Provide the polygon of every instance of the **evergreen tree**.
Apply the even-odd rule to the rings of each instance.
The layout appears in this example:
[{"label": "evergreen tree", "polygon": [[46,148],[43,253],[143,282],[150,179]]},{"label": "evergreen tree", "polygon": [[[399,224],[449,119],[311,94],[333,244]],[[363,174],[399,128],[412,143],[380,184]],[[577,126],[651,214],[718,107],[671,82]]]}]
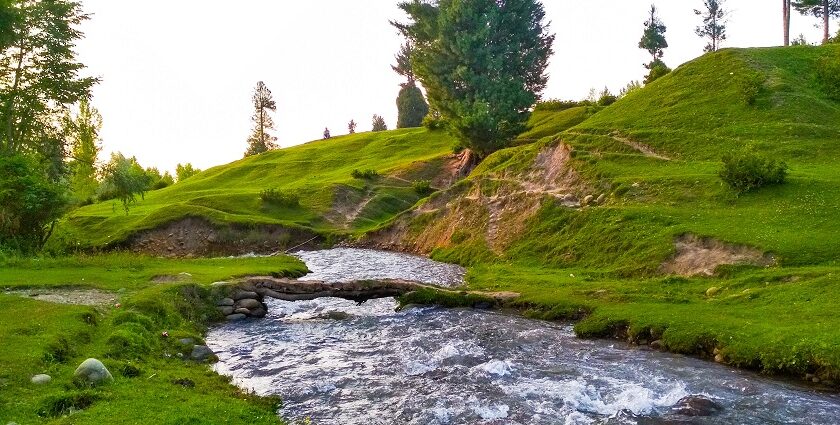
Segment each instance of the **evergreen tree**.
[{"label": "evergreen tree", "polygon": [[655,5],[651,5],[648,19],[644,24],[645,28],[641,39],[638,46],[651,54],[652,58],[651,62],[644,66],[650,71],[645,78],[645,84],[652,82],[671,71],[662,60],[664,53],[664,49],[669,46],[665,38],[666,27],[657,14],[657,10]]},{"label": "evergreen tree", "polygon": [[276,105],[271,92],[263,82],[259,80],[252,97],[252,104],[254,108],[254,114],[251,119],[254,124],[254,128],[251,135],[248,140],[248,147],[245,153],[245,157],[263,153],[278,147],[276,143],[277,138],[271,135],[269,131],[275,129],[273,120],[269,113],[276,111]]},{"label": "evergreen tree", "polygon": [[401,48],[399,53],[395,56],[397,64],[392,66],[392,69],[400,75],[406,77],[407,81],[401,85],[401,89],[397,99],[398,115],[397,128],[412,128],[421,126],[424,118],[428,114],[429,108],[421,90],[416,86],[416,78],[412,69],[411,60],[412,47],[410,42],[406,42]]},{"label": "evergreen tree", "polygon": [[824,32],[823,44],[830,42],[830,22],[831,18],[836,18],[840,17],[840,0],[793,0],[792,6],[800,13],[804,15],[810,15],[822,19]]},{"label": "evergreen tree", "polygon": [[701,16],[704,23],[696,28],[696,33],[699,37],[709,39],[709,42],[704,49],[705,52],[714,52],[719,50],[721,43],[727,39],[726,30],[728,11],[724,9],[725,0],[704,0],[704,10],[694,9],[696,15]]},{"label": "evergreen tree", "polygon": [[412,69],[411,59],[412,47],[410,42],[406,41],[401,47],[399,52],[395,57],[396,61],[396,65],[392,65],[391,68],[398,74],[406,78],[408,82],[402,85],[414,85],[416,80],[415,74]]},{"label": "evergreen tree", "polygon": [[90,101],[85,98],[79,104],[78,112],[75,116],[67,115],[65,119],[65,132],[69,139],[71,158],[69,164],[69,168],[71,172],[70,183],[71,192],[77,201],[85,201],[94,196],[98,186],[97,175],[97,158],[101,149],[99,133],[102,125],[102,118],[97,109],[90,105]]},{"label": "evergreen tree", "polygon": [[551,54],[554,36],[549,34],[543,22],[545,14],[542,4],[536,0],[441,0],[434,2],[415,0],[401,2],[399,6],[409,17],[409,23],[393,23],[407,38],[413,47],[411,54],[412,70],[425,89],[432,109],[438,111],[447,123],[447,127],[468,147],[474,150],[481,157],[506,146],[513,138],[524,130],[532,108],[547,83],[546,67]]},{"label": "evergreen tree", "polygon": [[372,119],[372,131],[376,132],[385,131],[387,130],[387,125],[383,117],[375,114]]}]

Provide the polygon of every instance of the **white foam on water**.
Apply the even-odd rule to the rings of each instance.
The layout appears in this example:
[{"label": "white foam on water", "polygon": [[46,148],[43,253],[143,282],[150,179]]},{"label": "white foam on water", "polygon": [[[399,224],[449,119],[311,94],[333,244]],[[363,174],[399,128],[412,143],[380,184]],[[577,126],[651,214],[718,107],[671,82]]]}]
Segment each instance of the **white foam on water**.
[{"label": "white foam on water", "polygon": [[514,370],[513,363],[507,360],[499,360],[495,359],[474,367],[472,370],[484,372],[485,374],[499,376],[497,377],[502,377],[510,375]]},{"label": "white foam on water", "polygon": [[478,405],[473,405],[472,408],[473,412],[484,420],[495,420],[507,418],[509,411],[509,406],[505,404],[482,404]]},{"label": "white foam on water", "polygon": [[407,376],[418,376],[435,370],[438,368],[435,366],[431,366],[418,361],[410,361],[403,365],[403,369]]}]

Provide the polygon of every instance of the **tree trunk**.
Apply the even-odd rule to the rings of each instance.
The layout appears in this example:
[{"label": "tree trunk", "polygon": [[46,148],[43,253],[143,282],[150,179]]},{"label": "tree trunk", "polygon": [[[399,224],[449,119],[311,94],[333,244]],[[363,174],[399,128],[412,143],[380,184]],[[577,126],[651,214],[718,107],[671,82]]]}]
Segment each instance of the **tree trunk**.
[{"label": "tree trunk", "polygon": [[784,46],[790,46],[790,33],[791,11],[791,0],[783,0],[783,19],[784,41]]},{"label": "tree trunk", "polygon": [[823,44],[828,44],[830,37],[830,12],[831,12],[829,4],[829,0],[823,0],[823,15],[824,33]]}]

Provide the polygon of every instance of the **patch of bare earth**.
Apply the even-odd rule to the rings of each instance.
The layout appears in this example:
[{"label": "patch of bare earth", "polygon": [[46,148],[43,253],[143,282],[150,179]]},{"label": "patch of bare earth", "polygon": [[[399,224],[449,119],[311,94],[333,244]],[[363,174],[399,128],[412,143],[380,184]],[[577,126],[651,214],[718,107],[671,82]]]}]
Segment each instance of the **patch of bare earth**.
[{"label": "patch of bare earth", "polygon": [[93,306],[110,305],[114,304],[118,298],[118,294],[92,289],[27,289],[25,290],[16,290],[3,292],[3,294],[23,297],[41,301],[62,304]]},{"label": "patch of bare earth", "polygon": [[616,132],[610,133],[610,137],[617,141],[626,145],[640,152],[644,155],[648,157],[654,158],[666,161],[671,161],[671,158],[656,152],[651,147],[639,142],[624,137]]},{"label": "patch of bare earth", "polygon": [[776,261],[772,255],[766,254],[756,249],[742,245],[729,244],[710,238],[703,238],[689,234],[679,237],[675,242],[676,252],[673,257],[661,265],[660,271],[664,273],[685,276],[713,276],[716,268],[723,265],[745,265],[768,266],[774,265]]}]

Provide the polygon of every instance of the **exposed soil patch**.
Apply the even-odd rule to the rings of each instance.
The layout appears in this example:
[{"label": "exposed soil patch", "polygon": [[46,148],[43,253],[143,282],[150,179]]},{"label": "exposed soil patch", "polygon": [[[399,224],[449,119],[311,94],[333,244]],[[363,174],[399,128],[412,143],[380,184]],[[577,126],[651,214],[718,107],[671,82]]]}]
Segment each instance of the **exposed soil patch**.
[{"label": "exposed soil patch", "polygon": [[28,289],[22,290],[7,291],[3,294],[23,297],[47,302],[63,304],[93,306],[108,305],[114,304],[118,298],[118,294],[92,289]]},{"label": "exposed soil patch", "polygon": [[300,229],[292,229],[280,226],[263,225],[250,227],[234,225],[226,226],[216,226],[203,219],[197,218],[186,218],[153,230],[138,233],[127,242],[127,247],[134,252],[163,257],[182,257],[257,254],[270,254],[283,251],[309,241],[299,248],[318,248],[318,239],[315,233]]},{"label": "exposed soil patch", "polygon": [[671,161],[671,158],[656,152],[650,147],[644,144],[634,141],[622,136],[616,132],[610,133],[610,137],[617,141],[626,145],[640,152],[645,156],[667,161]]},{"label": "exposed soil patch", "polygon": [[675,242],[676,252],[671,259],[661,265],[660,269],[663,273],[687,276],[696,276],[701,275],[712,276],[718,266],[744,264],[760,266],[770,266],[776,263],[775,258],[756,249],[741,245],[729,244],[710,238],[701,238],[690,234],[679,237]]}]

